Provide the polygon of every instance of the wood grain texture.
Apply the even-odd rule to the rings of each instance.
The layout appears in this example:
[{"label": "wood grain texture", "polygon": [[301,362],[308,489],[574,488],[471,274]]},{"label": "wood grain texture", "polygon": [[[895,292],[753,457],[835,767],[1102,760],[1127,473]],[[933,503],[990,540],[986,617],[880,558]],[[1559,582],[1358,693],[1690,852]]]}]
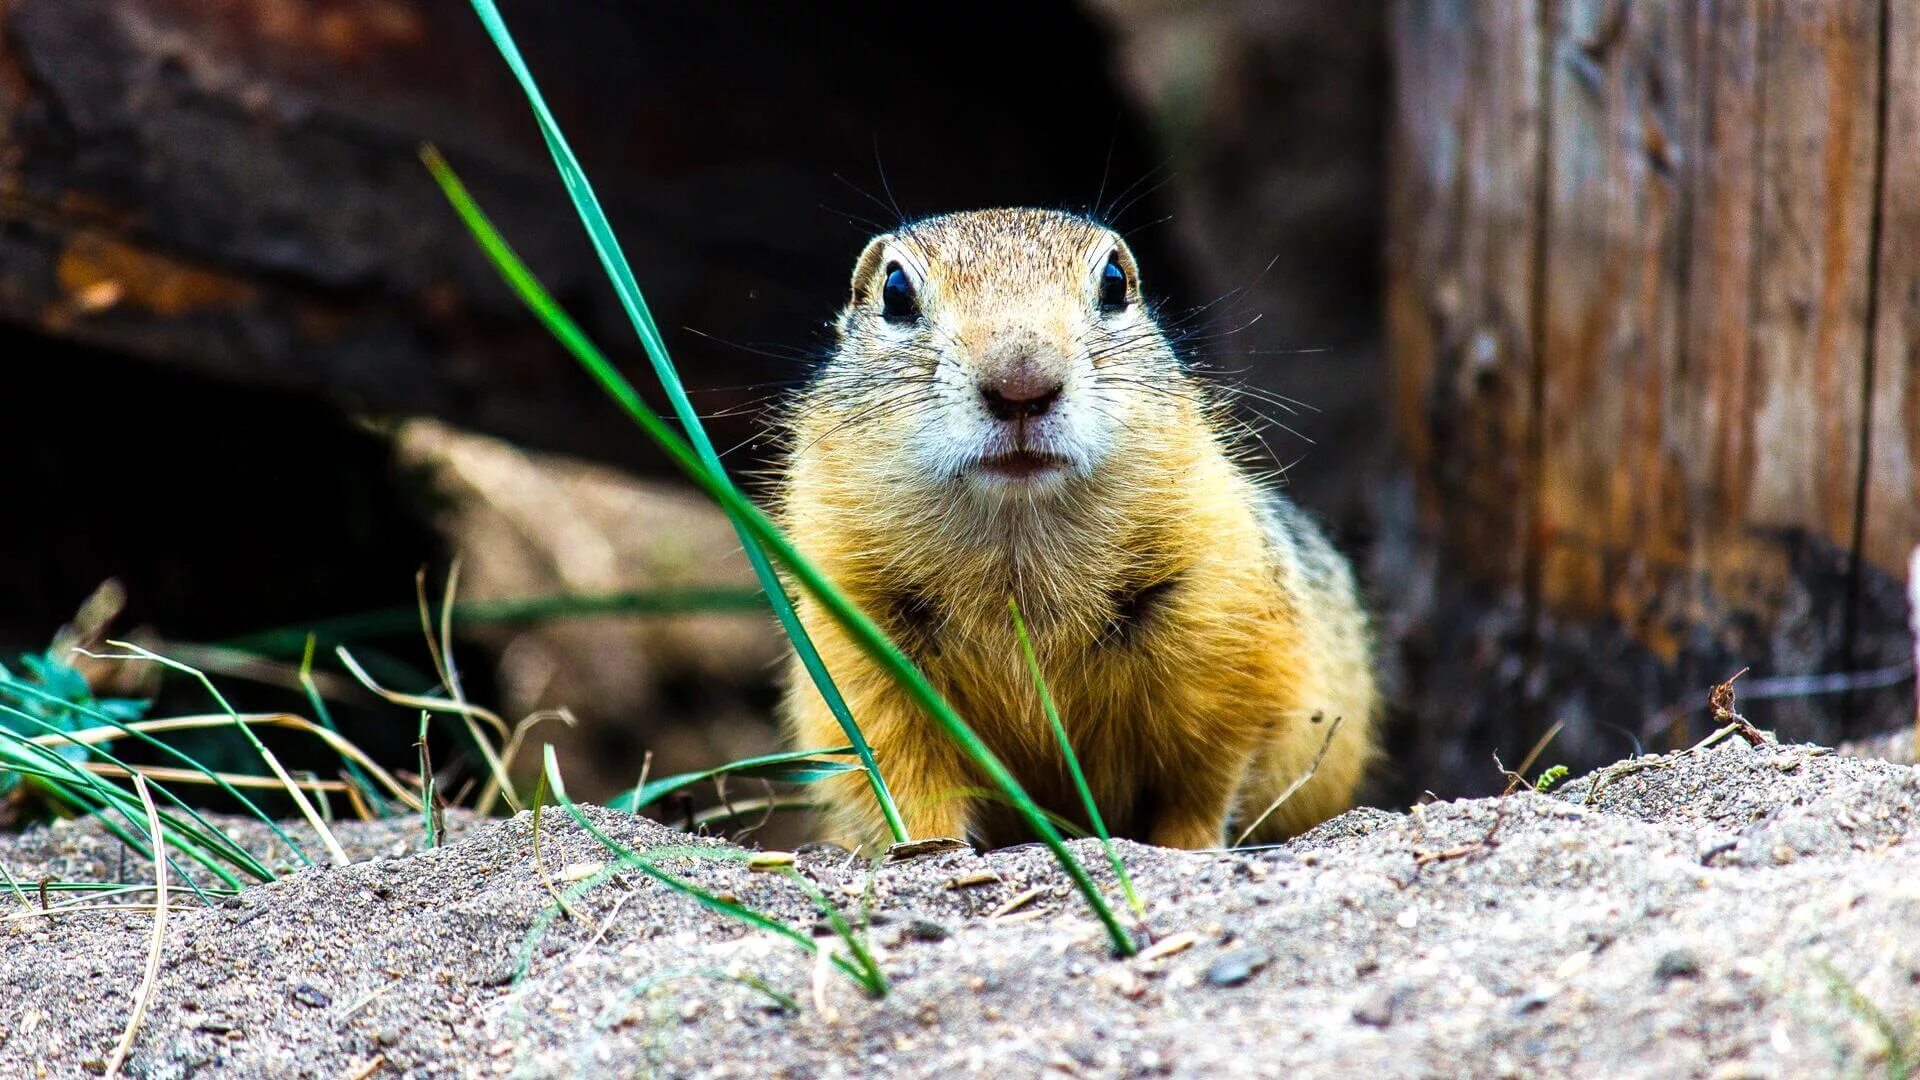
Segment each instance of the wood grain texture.
[{"label": "wood grain texture", "polygon": [[1688,204],[1678,157],[1690,146],[1697,115],[1691,61],[1693,25],[1687,3],[1627,5],[1616,0],[1570,0],[1559,5],[1551,73],[1555,106],[1550,131],[1549,236],[1541,416],[1542,600],[1550,608],[1607,611],[1632,624],[1658,624],[1650,598],[1672,594],[1672,571],[1684,566],[1688,540],[1684,484],[1679,465],[1688,455],[1676,417],[1685,414],[1691,389],[1682,369],[1686,294]]},{"label": "wood grain texture", "polygon": [[1899,567],[1920,540],[1920,5],[1893,2],[1887,7],[1886,90],[1875,327],[1871,408],[1867,441],[1865,527],[1862,548],[1866,560],[1882,567]]},{"label": "wood grain texture", "polygon": [[[1461,579],[1534,594],[1521,631],[1538,722],[1629,709],[1646,716],[1746,664],[1759,675],[1831,673],[1880,663],[1905,620],[1897,584],[1920,522],[1920,27],[1920,5],[1901,0],[1550,0],[1544,12],[1544,88],[1523,108],[1492,57],[1528,38],[1511,10],[1434,0],[1397,11],[1398,135],[1392,177],[1395,253],[1389,260],[1389,355],[1399,426],[1424,515]],[[1541,316],[1520,374],[1536,379],[1537,411],[1517,410],[1497,394],[1447,393],[1451,345],[1499,328],[1498,313],[1535,305]],[[1827,737],[1911,707],[1888,695],[1794,703],[1773,710],[1799,736]],[[1536,124],[1545,167],[1501,171],[1518,192],[1474,181],[1513,160],[1474,131],[1494,131],[1521,116]],[[1523,246],[1530,228],[1542,255],[1516,298],[1462,268],[1513,265],[1484,255]],[[1527,203],[1530,189],[1544,211],[1536,223],[1500,211]],[[1505,517],[1474,513],[1483,498],[1522,508]],[[1416,313],[1466,310],[1457,323]],[[1421,130],[1441,119],[1462,137]]]},{"label": "wood grain texture", "polygon": [[1540,11],[1534,3],[1483,2],[1404,4],[1395,25],[1395,48],[1405,64],[1420,66],[1417,77],[1401,79],[1395,151],[1406,183],[1394,196],[1390,228],[1389,335],[1401,352],[1394,360],[1397,426],[1411,455],[1433,466],[1422,500],[1423,519],[1451,542],[1481,554],[1475,565],[1492,582],[1519,582],[1528,575],[1535,358],[1533,297],[1541,126]]},{"label": "wood grain texture", "polygon": [[1763,162],[1758,192],[1759,242],[1752,368],[1756,385],[1753,443],[1767,451],[1753,456],[1753,471],[1735,481],[1744,484],[1742,517],[1755,528],[1803,527],[1848,543],[1856,526],[1859,436],[1864,421],[1868,286],[1871,271],[1879,49],[1877,0],[1830,0],[1822,3],[1783,2],[1771,5],[1761,31],[1767,46]]},{"label": "wood grain texture", "polygon": [[[1680,410],[1688,452],[1679,458],[1687,494],[1688,563],[1702,577],[1742,559],[1725,554],[1726,534],[1746,516],[1748,483],[1758,451],[1751,419],[1757,412],[1757,382],[1754,376],[1754,314],[1761,268],[1759,203],[1763,171],[1766,48],[1763,42],[1763,9],[1752,4],[1717,4],[1700,8],[1697,122],[1685,169],[1688,195],[1692,202],[1684,350],[1687,402]],[[1719,589],[1742,591],[1747,580],[1721,580]],[[1783,574],[1777,565],[1757,578],[1778,580]]]}]

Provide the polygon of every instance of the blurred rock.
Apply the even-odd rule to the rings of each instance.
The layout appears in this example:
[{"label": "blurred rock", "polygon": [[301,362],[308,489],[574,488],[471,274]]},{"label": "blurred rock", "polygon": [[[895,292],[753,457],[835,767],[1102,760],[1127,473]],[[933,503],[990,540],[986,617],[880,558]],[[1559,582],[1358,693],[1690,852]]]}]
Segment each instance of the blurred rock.
[{"label": "blurred rock", "polygon": [[[592,800],[633,785],[644,755],[652,751],[654,776],[769,751],[776,736],[770,726],[774,674],[784,646],[770,617],[757,612],[664,616],[585,616],[521,626],[474,626],[460,635],[481,642],[498,657],[499,709],[512,720],[540,709],[567,707],[579,721],[577,729],[547,728],[576,797]],[[468,601],[712,586],[752,587],[753,576],[725,515],[698,495],[567,458],[524,451],[500,441],[424,420],[399,425],[395,450],[405,464],[429,470],[446,505],[437,522],[460,559],[458,599]],[[531,754],[518,763],[523,770],[538,767]]]}]

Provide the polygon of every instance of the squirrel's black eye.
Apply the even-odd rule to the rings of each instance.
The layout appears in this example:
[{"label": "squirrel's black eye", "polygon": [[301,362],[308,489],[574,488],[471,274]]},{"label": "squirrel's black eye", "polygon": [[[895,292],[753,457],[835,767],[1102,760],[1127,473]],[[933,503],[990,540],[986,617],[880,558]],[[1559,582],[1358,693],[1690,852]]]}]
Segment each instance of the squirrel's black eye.
[{"label": "squirrel's black eye", "polygon": [[1125,309],[1128,302],[1128,283],[1126,274],[1119,262],[1117,252],[1110,255],[1101,272],[1099,286],[1099,306],[1102,313],[1115,313]]},{"label": "squirrel's black eye", "polygon": [[903,323],[913,321],[918,315],[917,300],[911,282],[902,268],[896,263],[888,266],[882,289],[882,308],[884,317],[890,322]]}]

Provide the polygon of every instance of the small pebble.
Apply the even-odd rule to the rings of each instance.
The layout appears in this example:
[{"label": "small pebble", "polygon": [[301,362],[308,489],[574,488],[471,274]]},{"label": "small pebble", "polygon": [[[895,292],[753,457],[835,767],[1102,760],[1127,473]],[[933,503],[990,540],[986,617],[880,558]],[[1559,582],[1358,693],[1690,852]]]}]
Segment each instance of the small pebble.
[{"label": "small pebble", "polygon": [[299,984],[293,990],[291,995],[294,1002],[313,1008],[327,1008],[331,1003],[331,997],[321,990],[306,984]]},{"label": "small pebble", "polygon": [[1533,1012],[1545,1007],[1552,998],[1548,992],[1536,991],[1525,995],[1514,1005],[1514,1014],[1521,1015]]},{"label": "small pebble", "polygon": [[1700,974],[1701,964],[1697,955],[1688,949],[1678,948],[1664,953],[1657,961],[1654,974],[1658,979],[1667,980],[1683,977],[1693,977]]},{"label": "small pebble", "polygon": [[925,918],[916,918],[907,922],[901,932],[902,939],[924,942],[937,942],[945,940],[951,935],[949,929],[940,923]]},{"label": "small pebble", "polygon": [[1395,1009],[1394,995],[1385,988],[1379,988],[1369,994],[1353,1007],[1351,1016],[1356,1022],[1378,1028],[1386,1028],[1393,1022]]},{"label": "small pebble", "polygon": [[1272,961],[1272,954],[1266,949],[1256,946],[1247,946],[1228,951],[1220,955],[1209,968],[1205,977],[1210,984],[1218,986],[1235,986],[1245,982]]}]

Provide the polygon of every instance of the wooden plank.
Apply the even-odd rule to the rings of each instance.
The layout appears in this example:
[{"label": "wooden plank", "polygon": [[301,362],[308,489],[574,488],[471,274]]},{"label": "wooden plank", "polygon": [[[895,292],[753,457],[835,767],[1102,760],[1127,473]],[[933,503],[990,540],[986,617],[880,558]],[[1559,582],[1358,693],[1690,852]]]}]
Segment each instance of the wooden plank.
[{"label": "wooden plank", "polygon": [[1863,387],[1877,67],[1873,0],[1834,5],[1697,4],[1564,0],[1555,52],[1543,414],[1542,527],[1550,544],[1542,580],[1545,606],[1564,615],[1610,615],[1664,660],[1674,660],[1691,623],[1773,618],[1787,598],[1790,531],[1843,551],[1851,544]]},{"label": "wooden plank", "polygon": [[[1390,49],[1396,77],[1388,146],[1390,183],[1387,202],[1385,316],[1392,353],[1390,390],[1396,435],[1405,458],[1423,470],[1436,458],[1430,426],[1434,372],[1438,369],[1442,333],[1454,317],[1440,292],[1432,287],[1452,265],[1450,220],[1463,166],[1463,134],[1470,117],[1467,105],[1467,47],[1471,27],[1465,3],[1400,0],[1390,20]],[[1443,508],[1431,484],[1420,485],[1421,515],[1428,527],[1437,528]]]},{"label": "wooden plank", "polygon": [[[1738,525],[1746,515],[1748,483],[1757,449],[1754,442],[1757,385],[1753,377],[1754,312],[1759,276],[1759,206],[1764,144],[1765,82],[1762,8],[1753,3],[1716,3],[1707,10],[1701,31],[1698,138],[1688,158],[1692,199],[1688,299],[1684,356],[1690,385],[1697,395],[1681,421],[1678,436],[1690,450],[1680,457],[1687,499],[1689,567],[1725,601],[1750,589],[1747,579],[1726,571],[1748,559],[1722,545],[1743,542]],[[1776,557],[1772,568],[1759,578],[1777,578],[1785,571]]]},{"label": "wooden plank", "polygon": [[1759,191],[1760,230],[1753,363],[1756,386],[1752,468],[1744,478],[1748,523],[1757,528],[1800,528],[1848,543],[1855,527],[1859,437],[1864,418],[1866,319],[1874,194],[1878,76],[1878,0],[1832,0],[1822,3],[1778,3],[1768,11],[1764,32],[1768,46],[1764,162]]},{"label": "wooden plank", "polygon": [[1541,532],[1546,548],[1542,577],[1542,604],[1560,614],[1611,614],[1670,660],[1674,650],[1663,608],[1675,593],[1673,571],[1684,566],[1688,540],[1681,461],[1685,455],[1673,421],[1686,413],[1691,394],[1682,356],[1688,246],[1684,161],[1696,118],[1692,5],[1680,1],[1627,4],[1616,0],[1561,0],[1555,23],[1547,230],[1551,240],[1546,277],[1542,386]]},{"label": "wooden plank", "polygon": [[1422,474],[1422,513],[1465,558],[1461,563],[1477,581],[1512,586],[1528,577],[1534,351],[1531,305],[1541,113],[1539,65],[1541,12],[1535,2],[1436,2],[1403,4],[1395,21],[1395,48],[1406,61],[1397,87],[1395,155],[1404,181],[1414,190],[1396,193],[1388,293],[1389,336],[1395,350],[1395,414],[1405,450]]},{"label": "wooden plank", "polygon": [[1898,576],[1920,538],[1920,9],[1910,3],[1890,3],[1887,9],[1886,92],[1878,264],[1873,383],[1867,458],[1866,507],[1862,554],[1872,569]]}]

